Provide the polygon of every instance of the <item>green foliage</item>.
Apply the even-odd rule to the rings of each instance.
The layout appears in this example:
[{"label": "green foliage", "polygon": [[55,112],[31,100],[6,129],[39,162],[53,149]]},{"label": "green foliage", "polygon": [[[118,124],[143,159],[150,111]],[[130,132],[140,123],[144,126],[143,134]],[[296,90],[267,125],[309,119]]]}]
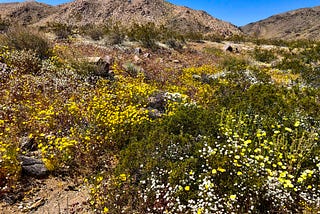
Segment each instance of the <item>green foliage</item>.
[{"label": "green foliage", "polygon": [[222,59],[223,60],[219,63],[222,70],[223,69],[224,69],[228,71],[232,71],[245,70],[247,68],[248,64],[248,60],[242,57],[231,56],[227,56]]},{"label": "green foliage", "polygon": [[159,41],[159,35],[158,30],[155,25],[154,23],[150,22],[148,23],[143,25],[137,24],[135,23],[128,31],[128,38],[132,40],[141,42],[141,43],[145,48],[156,49],[157,49],[157,46],[156,41]]},{"label": "green foliage", "polygon": [[293,72],[294,73],[300,73],[309,72],[307,71],[311,68],[309,66],[302,62],[299,58],[287,57],[288,58],[284,58],[276,67],[282,70],[289,70]]},{"label": "green foliage", "polygon": [[56,36],[58,40],[67,40],[72,34],[72,26],[66,25],[68,24],[56,23],[49,23],[48,26],[49,30],[55,33]]},{"label": "green foliage", "polygon": [[129,62],[130,63],[126,63],[123,67],[124,67],[126,72],[132,77],[136,77],[140,74],[138,73],[141,73],[141,68],[140,68],[137,66]]},{"label": "green foliage", "polygon": [[45,36],[40,33],[27,28],[20,27],[18,28],[12,28],[7,32],[5,34],[1,42],[4,45],[8,46],[17,50],[24,50],[28,51],[31,50],[36,53],[36,55],[42,59],[48,58],[51,54],[51,45],[49,41],[45,38]]},{"label": "green foliage", "polygon": [[[284,124],[269,124],[268,120],[253,114],[232,113],[225,110],[217,112],[195,107],[181,107],[176,110],[176,114],[166,118],[158,124],[154,122],[152,130],[148,129],[141,140],[133,141],[120,155],[121,159],[116,173],[119,177],[126,175],[126,185],[118,186],[116,194],[122,192],[120,197],[112,197],[116,192],[103,193],[108,195],[107,199],[103,204],[116,212],[123,210],[125,203],[129,210],[137,212],[147,212],[160,213],[166,210],[170,213],[185,212],[237,212],[261,212],[268,210],[287,212],[300,212],[302,208],[299,204],[307,203],[311,207],[315,201],[311,198],[318,195],[317,190],[312,192],[308,191],[309,185],[316,189],[318,184],[314,184],[319,168],[316,164],[307,160],[318,160],[319,152],[318,136],[313,130],[305,131],[300,125],[309,126],[299,119],[292,125],[288,127]],[[133,205],[124,201],[132,201],[133,192],[138,192]],[[309,196],[303,197],[304,192],[308,192]],[[308,156],[305,160],[298,157]],[[311,173],[305,177],[304,173]],[[273,194],[280,191],[282,194]],[[108,184],[100,190],[107,188]]]},{"label": "green foliage", "polygon": [[93,25],[95,26],[87,26],[83,27],[85,32],[83,33],[87,35],[92,39],[96,41],[100,40],[101,39],[102,39],[105,34],[105,30],[103,26],[97,26]]},{"label": "green foliage", "polygon": [[106,27],[106,44],[109,45],[121,44],[124,40],[126,35],[124,27],[123,27],[118,23],[109,23]]},{"label": "green foliage", "polygon": [[207,47],[209,48],[205,48],[205,52],[206,52],[215,56],[222,56],[223,55],[223,51],[220,49],[213,47]]},{"label": "green foliage", "polygon": [[263,50],[260,48],[258,48],[256,47],[253,52],[253,56],[255,60],[262,62],[269,63],[276,59],[276,57],[272,50]]},{"label": "green foliage", "polygon": [[202,41],[204,38],[203,34],[199,32],[198,32],[190,31],[192,32],[187,32],[184,34],[185,38],[185,39],[196,42],[202,42]]}]

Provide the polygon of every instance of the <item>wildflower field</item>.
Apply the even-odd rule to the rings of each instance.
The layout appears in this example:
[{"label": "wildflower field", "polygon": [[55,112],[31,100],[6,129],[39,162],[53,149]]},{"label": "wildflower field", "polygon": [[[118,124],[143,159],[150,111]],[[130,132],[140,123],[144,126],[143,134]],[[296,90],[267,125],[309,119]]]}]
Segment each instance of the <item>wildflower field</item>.
[{"label": "wildflower field", "polygon": [[[210,60],[187,64],[181,67],[168,67],[160,70],[148,64],[143,70],[133,66],[126,69],[121,58],[115,55],[115,62],[111,65],[112,77],[94,76],[94,69],[75,62],[76,58],[71,53],[82,53],[72,39],[67,43],[44,41],[41,35],[28,32],[19,32],[30,35],[27,40],[32,44],[14,44],[3,34],[0,41],[0,195],[15,190],[21,181],[21,166],[19,158],[22,153],[20,139],[26,137],[34,141],[41,158],[53,176],[63,172],[66,176],[77,177],[90,187],[90,204],[94,213],[194,213],[198,214],[213,213],[316,213],[320,211],[320,87],[320,42],[300,41],[288,43],[281,47],[274,44],[274,49],[268,51],[258,48],[240,54],[226,53],[214,49],[201,51]],[[152,47],[151,54],[160,57],[163,51]],[[190,53],[180,49],[179,56],[183,57]],[[31,38],[43,41],[33,43]]]}]

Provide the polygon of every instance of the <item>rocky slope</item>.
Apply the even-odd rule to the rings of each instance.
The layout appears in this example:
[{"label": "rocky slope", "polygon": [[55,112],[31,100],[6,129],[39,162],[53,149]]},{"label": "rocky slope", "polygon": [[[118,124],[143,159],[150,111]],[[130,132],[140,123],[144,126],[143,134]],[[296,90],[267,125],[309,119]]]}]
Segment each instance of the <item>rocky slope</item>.
[{"label": "rocky slope", "polygon": [[[215,18],[203,11],[199,11],[184,7],[174,5],[163,0],[75,0],[75,1],[54,7],[33,2],[9,4],[0,4],[0,12],[6,17],[11,17],[13,13],[18,14],[22,13],[24,15],[14,15],[15,19],[29,21],[26,23],[33,23],[37,22],[37,25],[44,25],[49,22],[57,22],[74,25],[99,24],[112,20],[127,25],[134,23],[142,23],[153,22],[158,25],[162,24],[184,32],[189,31],[199,31],[203,33],[215,33],[221,35],[227,35],[240,34],[241,32],[237,27],[231,24]],[[34,5],[34,7],[28,8],[24,5]]]},{"label": "rocky slope", "polygon": [[1,3],[0,6],[0,16],[2,19],[6,19],[12,22],[16,22],[20,24],[26,25],[35,23],[57,11],[57,8],[46,4],[40,3],[33,1],[26,1],[28,2],[14,3]]},{"label": "rocky slope", "polygon": [[253,23],[251,23],[245,26],[241,27],[242,31],[249,35],[256,36],[264,38],[285,39],[320,39],[320,6],[316,7],[310,8],[305,8],[291,11],[284,13],[272,16],[266,19]]}]

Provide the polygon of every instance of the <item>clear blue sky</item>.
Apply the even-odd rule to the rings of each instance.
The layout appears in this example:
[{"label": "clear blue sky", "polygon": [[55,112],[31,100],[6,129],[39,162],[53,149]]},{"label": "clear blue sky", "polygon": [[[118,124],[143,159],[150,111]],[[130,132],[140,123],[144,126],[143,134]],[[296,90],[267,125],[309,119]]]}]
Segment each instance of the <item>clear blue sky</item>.
[{"label": "clear blue sky", "polygon": [[[223,20],[228,21],[238,26],[240,26],[263,19],[275,14],[285,12],[287,11],[305,7],[320,6],[320,0],[249,0],[184,0],[167,0],[170,2],[179,5],[187,6],[194,9],[198,9],[207,11],[210,14],[215,17]],[[37,1],[53,5],[60,4],[65,2],[69,2],[72,0],[39,0]],[[0,3],[7,2],[20,1],[18,0],[0,0]]]}]

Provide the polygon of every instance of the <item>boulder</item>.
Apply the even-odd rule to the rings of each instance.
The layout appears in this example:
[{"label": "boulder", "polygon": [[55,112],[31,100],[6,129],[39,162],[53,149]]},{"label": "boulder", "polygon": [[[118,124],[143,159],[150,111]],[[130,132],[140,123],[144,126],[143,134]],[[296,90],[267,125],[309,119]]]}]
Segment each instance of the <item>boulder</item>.
[{"label": "boulder", "polygon": [[20,158],[22,169],[22,174],[23,174],[34,177],[44,177],[48,174],[48,170],[42,160],[22,155],[21,154]]},{"label": "boulder", "polygon": [[142,49],[140,48],[135,48],[134,50],[134,54],[138,55],[142,54]]},{"label": "boulder", "polygon": [[226,45],[224,49],[226,52],[233,52],[234,49],[233,48],[231,45]]},{"label": "boulder", "polygon": [[162,113],[165,112],[165,108],[167,103],[165,95],[165,93],[161,92],[159,93],[154,96],[148,98],[149,103],[148,104],[148,109],[155,109]]},{"label": "boulder", "polygon": [[22,137],[20,140],[20,147],[22,150],[23,151],[33,151],[37,150],[37,145],[35,143],[34,138],[29,138],[27,135],[26,137]]},{"label": "boulder", "polygon": [[192,77],[194,80],[201,81],[201,79],[202,79],[200,75],[193,74]]},{"label": "boulder", "polygon": [[110,71],[110,67],[113,63],[114,59],[111,56],[107,55],[103,57],[86,57],[78,60],[86,62],[92,65],[96,66],[96,71],[95,69],[94,75],[97,76],[107,78],[113,78],[113,77]]}]

